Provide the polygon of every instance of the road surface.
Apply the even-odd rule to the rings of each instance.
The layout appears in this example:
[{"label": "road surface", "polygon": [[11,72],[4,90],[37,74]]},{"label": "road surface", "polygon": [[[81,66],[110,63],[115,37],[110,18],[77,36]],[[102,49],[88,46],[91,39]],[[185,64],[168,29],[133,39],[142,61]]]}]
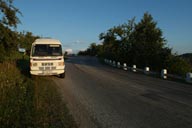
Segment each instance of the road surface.
[{"label": "road surface", "polygon": [[125,71],[113,68],[106,65],[100,64],[96,58],[88,57],[72,57],[66,61],[66,75],[65,79],[62,79],[55,77],[52,78],[57,85],[72,114],[77,122],[81,128],[192,128],[192,86],[190,85],[174,82],[151,77],[141,74],[133,73],[129,71]]}]

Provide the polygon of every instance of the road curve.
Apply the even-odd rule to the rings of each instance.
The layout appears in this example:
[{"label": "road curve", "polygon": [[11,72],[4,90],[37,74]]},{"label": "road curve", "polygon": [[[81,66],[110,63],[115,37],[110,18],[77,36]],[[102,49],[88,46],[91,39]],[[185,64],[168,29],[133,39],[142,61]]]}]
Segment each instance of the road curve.
[{"label": "road curve", "polygon": [[192,86],[190,85],[163,80],[156,78],[154,78],[140,74],[130,72],[117,69],[100,64],[95,57],[72,57],[66,61],[66,75],[65,79],[62,79],[55,77],[52,78],[57,85],[72,114],[77,122],[81,128],[192,128]]}]

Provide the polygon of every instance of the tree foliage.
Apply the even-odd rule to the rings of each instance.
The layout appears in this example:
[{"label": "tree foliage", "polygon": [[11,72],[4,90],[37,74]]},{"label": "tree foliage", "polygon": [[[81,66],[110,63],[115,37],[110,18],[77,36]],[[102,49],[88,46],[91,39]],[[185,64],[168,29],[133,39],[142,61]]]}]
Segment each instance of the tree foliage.
[{"label": "tree foliage", "polygon": [[18,9],[17,8],[13,6],[13,0],[0,0],[0,51],[1,49],[0,61],[2,61],[6,58],[5,53],[8,57],[15,49],[16,51],[17,46],[16,41],[17,43],[17,38],[16,33],[12,31],[9,27],[16,27],[17,23],[19,23],[19,20],[16,15],[18,13],[20,13]]},{"label": "tree foliage", "polygon": [[171,55],[168,60],[168,69],[170,73],[176,74],[180,75],[185,76],[185,75],[187,72],[191,72],[192,71],[192,67],[187,61],[182,58],[178,56]]},{"label": "tree foliage", "polygon": [[[190,70],[191,66],[182,59],[181,59],[175,56],[177,55],[172,55],[172,49],[166,47],[166,40],[163,36],[163,33],[161,29],[157,26],[157,22],[153,19],[152,15],[148,13],[144,13],[144,14],[140,22],[136,23],[135,22],[135,18],[132,19],[128,21],[128,22],[118,26],[114,26],[114,27],[99,35],[99,39],[102,41],[102,45],[91,44],[89,48],[85,51],[83,52],[79,52],[83,55],[99,55],[100,57],[107,58],[112,60],[119,61],[122,63],[126,62],[129,65],[137,64],[137,67],[144,68],[145,66],[149,66],[152,70],[159,71],[164,68],[168,68],[172,73],[183,74]],[[182,65],[186,67],[184,69]]]},{"label": "tree foliage", "polygon": [[18,34],[17,32],[18,42],[19,47],[25,48],[27,52],[28,51],[29,53],[31,46],[31,45],[35,40],[36,39],[41,37],[33,35],[33,33],[31,32],[19,32]]},{"label": "tree foliage", "polygon": [[89,49],[88,47],[86,51],[81,51],[77,54],[81,55],[85,55],[96,56],[98,54],[99,50],[98,47],[99,49],[99,45],[96,45],[96,43],[91,43],[89,47]]},{"label": "tree foliage", "polygon": [[139,23],[135,25],[135,28],[132,34],[133,38],[132,43],[132,47],[131,51],[133,55],[133,62],[142,67],[147,66],[154,67],[152,68],[160,67],[162,68],[164,64],[162,63],[171,52],[172,51],[167,48],[165,50],[165,39],[161,36],[163,35],[161,29],[160,30],[157,26],[157,24],[153,19],[153,18],[150,14],[146,13],[145,13],[142,19]]},{"label": "tree foliage", "polygon": [[22,14],[21,13],[13,4],[13,0],[0,0],[0,23],[8,26],[15,27],[16,27],[19,22],[20,24],[20,21],[16,14],[18,13]]},{"label": "tree foliage", "polygon": [[16,28],[17,24],[20,23],[19,19],[17,16],[18,13],[21,14],[19,10],[13,5],[13,0],[0,0],[0,49],[1,53],[0,58],[0,62],[1,62],[8,58],[13,58],[17,50],[19,44],[20,46],[20,47],[24,48],[27,50],[29,50],[31,46],[31,43],[39,36],[35,36],[30,32],[20,32],[14,31],[13,32],[12,27]]},{"label": "tree foliage", "polygon": [[3,56],[4,59],[6,55],[7,56],[11,56],[12,53],[17,50],[17,45],[18,39],[17,41],[17,36],[16,32],[12,31],[12,30],[5,26],[3,26],[0,22],[0,50],[5,52],[2,53],[4,54],[0,53],[2,54],[1,61]]}]

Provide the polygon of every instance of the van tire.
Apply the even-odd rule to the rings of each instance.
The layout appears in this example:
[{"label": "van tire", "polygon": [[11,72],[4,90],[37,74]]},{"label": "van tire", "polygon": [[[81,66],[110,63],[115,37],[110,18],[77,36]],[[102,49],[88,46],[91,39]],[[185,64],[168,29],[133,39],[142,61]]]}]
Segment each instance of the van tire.
[{"label": "van tire", "polygon": [[60,77],[61,78],[65,78],[65,72],[59,75]]}]

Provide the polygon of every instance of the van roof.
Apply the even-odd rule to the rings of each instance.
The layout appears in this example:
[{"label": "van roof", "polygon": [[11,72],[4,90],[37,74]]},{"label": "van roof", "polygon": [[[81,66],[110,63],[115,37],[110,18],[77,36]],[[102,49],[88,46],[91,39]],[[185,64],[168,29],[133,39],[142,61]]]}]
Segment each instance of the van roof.
[{"label": "van roof", "polygon": [[58,40],[54,39],[47,39],[41,38],[43,39],[37,39],[32,43],[35,44],[60,44],[62,43]]}]

